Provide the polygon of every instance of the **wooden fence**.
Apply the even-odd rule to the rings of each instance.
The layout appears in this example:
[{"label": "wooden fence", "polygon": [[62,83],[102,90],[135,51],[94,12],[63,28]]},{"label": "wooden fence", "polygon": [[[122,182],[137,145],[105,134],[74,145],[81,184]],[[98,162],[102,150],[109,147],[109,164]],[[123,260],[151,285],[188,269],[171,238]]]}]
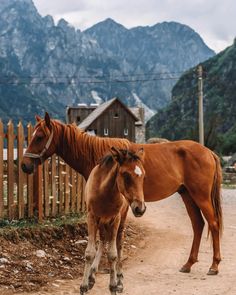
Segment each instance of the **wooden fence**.
[{"label": "wooden fence", "polygon": [[44,164],[39,166],[36,172],[32,175],[25,175],[21,169],[20,165],[23,155],[24,149],[31,139],[33,127],[28,123],[26,134],[20,121],[16,129],[10,120],[5,129],[1,120],[0,122],[0,219],[6,218],[10,220],[36,217],[40,220],[46,217],[53,217],[66,214],[84,212],[84,202],[83,195],[85,182],[82,176],[69,167],[64,161],[55,155],[44,162]]}]

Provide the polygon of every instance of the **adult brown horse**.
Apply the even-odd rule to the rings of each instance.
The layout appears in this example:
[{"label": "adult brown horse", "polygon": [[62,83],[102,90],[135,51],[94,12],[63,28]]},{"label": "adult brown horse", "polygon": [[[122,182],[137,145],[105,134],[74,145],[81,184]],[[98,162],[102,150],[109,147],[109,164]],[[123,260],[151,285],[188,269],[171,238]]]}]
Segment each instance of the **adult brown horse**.
[{"label": "adult brown horse", "polygon": [[[144,193],[146,202],[158,201],[167,197],[178,191],[181,195],[192,223],[194,236],[189,258],[180,271],[183,272],[190,272],[192,265],[197,262],[200,242],[204,226],[203,215],[208,223],[213,243],[213,261],[208,273],[210,275],[214,275],[218,273],[218,265],[221,259],[220,250],[220,234],[222,230],[221,189],[221,169],[218,157],[211,151],[207,148],[193,141],[185,140],[156,144],[147,144],[143,145],[145,153],[144,168],[146,172],[146,176],[144,182]],[[36,116],[38,122],[35,127],[32,139],[27,149],[22,162],[22,168],[25,173],[33,173],[36,166],[55,153],[64,159],[64,161],[80,173],[87,179],[91,171],[96,165],[98,161],[113,146],[123,149],[137,149],[142,146],[123,139],[102,138],[91,136],[83,132],[73,125],[66,125],[58,121],[54,120],[53,121],[46,112],[44,120]]]}]

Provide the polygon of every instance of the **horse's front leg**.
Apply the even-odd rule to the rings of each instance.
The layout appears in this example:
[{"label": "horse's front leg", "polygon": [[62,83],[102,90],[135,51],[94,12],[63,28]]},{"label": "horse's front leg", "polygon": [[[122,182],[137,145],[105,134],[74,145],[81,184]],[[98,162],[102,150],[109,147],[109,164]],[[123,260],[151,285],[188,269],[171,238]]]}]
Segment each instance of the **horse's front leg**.
[{"label": "horse's front leg", "polygon": [[111,294],[112,295],[116,295],[117,287],[117,272],[116,268],[117,258],[117,247],[116,242],[118,229],[120,224],[120,214],[118,214],[115,218],[111,226],[111,238],[109,242],[108,255],[108,259],[110,267],[110,282],[109,287]]},{"label": "horse's front leg", "polygon": [[85,253],[85,264],[84,273],[81,285],[80,287],[80,291],[81,295],[85,293],[89,290],[89,278],[91,265],[94,259],[96,252],[96,244],[95,246],[96,240],[97,224],[96,224],[94,216],[90,213],[88,213],[87,221],[88,227],[88,244]]},{"label": "horse's front leg", "polygon": [[89,279],[89,289],[92,289],[95,283],[95,276],[98,270],[99,265],[103,252],[104,246],[104,242],[100,239],[98,247],[95,258],[93,262],[90,270]]},{"label": "horse's front leg", "polygon": [[128,210],[128,204],[127,207],[121,217],[121,220],[117,235],[117,251],[118,255],[117,266],[117,290],[119,293],[123,292],[123,274],[122,261],[123,247],[124,229],[125,221],[127,216]]}]

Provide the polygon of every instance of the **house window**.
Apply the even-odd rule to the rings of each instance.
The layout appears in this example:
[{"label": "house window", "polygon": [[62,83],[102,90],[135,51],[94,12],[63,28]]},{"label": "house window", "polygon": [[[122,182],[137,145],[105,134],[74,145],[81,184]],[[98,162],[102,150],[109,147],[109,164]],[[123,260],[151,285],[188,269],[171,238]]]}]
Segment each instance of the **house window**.
[{"label": "house window", "polygon": [[108,136],[109,135],[109,131],[108,128],[104,128],[104,136]]},{"label": "house window", "polygon": [[77,119],[77,123],[79,123],[81,119],[80,116],[77,116],[76,121]]},{"label": "house window", "polygon": [[124,135],[127,136],[128,136],[128,128],[125,128],[124,131]]},{"label": "house window", "polygon": [[115,113],[114,117],[115,119],[119,118],[119,114],[117,113]]}]

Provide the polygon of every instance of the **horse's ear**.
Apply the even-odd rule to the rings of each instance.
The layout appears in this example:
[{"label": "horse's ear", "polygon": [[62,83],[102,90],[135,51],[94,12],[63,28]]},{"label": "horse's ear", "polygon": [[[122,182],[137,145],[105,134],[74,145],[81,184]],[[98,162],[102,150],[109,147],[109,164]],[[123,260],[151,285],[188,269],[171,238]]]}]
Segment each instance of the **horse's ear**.
[{"label": "horse's ear", "polygon": [[40,122],[42,119],[40,116],[36,115],[35,118],[37,122]]},{"label": "horse's ear", "polygon": [[46,123],[46,126],[49,128],[51,124],[51,120],[49,115],[46,111],[45,113],[45,118],[44,119]]},{"label": "horse's ear", "polygon": [[142,146],[136,153],[136,154],[140,159],[141,160],[143,161],[145,152],[144,153],[144,149]]}]

